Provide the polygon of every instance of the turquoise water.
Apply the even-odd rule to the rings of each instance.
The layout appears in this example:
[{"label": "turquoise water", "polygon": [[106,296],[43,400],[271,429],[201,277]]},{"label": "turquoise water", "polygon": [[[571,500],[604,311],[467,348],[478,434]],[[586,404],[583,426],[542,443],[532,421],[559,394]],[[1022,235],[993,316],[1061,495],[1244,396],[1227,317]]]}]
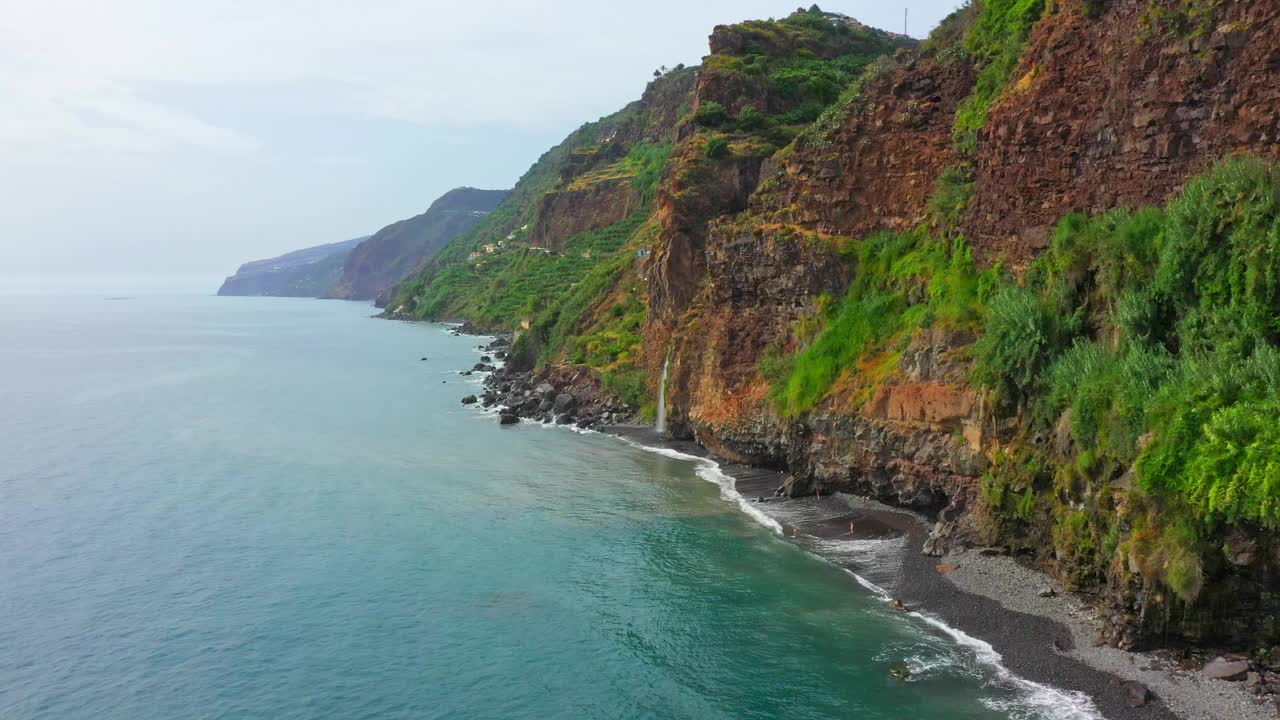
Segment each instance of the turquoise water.
[{"label": "turquoise water", "polygon": [[[524,425],[506,429],[456,401],[475,387],[453,371],[474,363],[476,339],[451,337],[441,327],[370,320],[368,305],[301,300],[216,298],[0,298],[0,718],[787,718],[1035,718],[1021,691],[996,680],[991,667],[935,629],[894,612],[843,571],[794,547],[742,513],[692,462],[649,453],[606,437]],[[907,683],[889,672],[902,661],[915,671]]]}]

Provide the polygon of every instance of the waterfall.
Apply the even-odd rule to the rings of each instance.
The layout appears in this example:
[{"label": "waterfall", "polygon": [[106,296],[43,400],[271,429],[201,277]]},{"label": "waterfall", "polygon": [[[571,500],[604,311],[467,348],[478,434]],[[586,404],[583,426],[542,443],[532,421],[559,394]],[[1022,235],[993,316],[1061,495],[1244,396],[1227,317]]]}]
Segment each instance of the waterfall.
[{"label": "waterfall", "polygon": [[670,357],[669,353],[663,365],[661,378],[660,391],[657,403],[657,408],[656,431],[660,434],[666,434],[666,390]]}]

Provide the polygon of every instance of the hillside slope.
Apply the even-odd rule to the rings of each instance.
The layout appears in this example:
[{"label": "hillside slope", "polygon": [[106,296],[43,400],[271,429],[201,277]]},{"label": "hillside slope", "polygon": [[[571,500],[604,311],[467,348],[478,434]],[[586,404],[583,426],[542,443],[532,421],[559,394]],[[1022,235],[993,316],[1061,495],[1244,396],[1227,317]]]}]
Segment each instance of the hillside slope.
[{"label": "hillside slope", "polygon": [[463,187],[449,191],[433,202],[426,212],[383,228],[354,248],[346,258],[341,279],[335,288],[328,293],[329,297],[357,300],[372,300],[410,273],[449,242],[482,220],[500,204],[508,192],[501,190],[481,190]]},{"label": "hillside slope", "polygon": [[345,261],[351,250],[365,240],[368,236],[341,242],[328,244],[291,252],[275,258],[249,262],[242,265],[233,276],[227,277],[216,294],[222,296],[257,296],[320,297],[330,292],[341,279]]}]

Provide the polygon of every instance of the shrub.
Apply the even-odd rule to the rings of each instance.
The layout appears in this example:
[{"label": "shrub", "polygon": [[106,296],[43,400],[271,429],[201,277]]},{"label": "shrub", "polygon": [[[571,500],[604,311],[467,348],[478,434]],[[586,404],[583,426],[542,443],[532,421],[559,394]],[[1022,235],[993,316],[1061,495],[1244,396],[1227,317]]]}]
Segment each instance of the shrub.
[{"label": "shrub", "polygon": [[728,114],[724,106],[714,101],[702,101],[692,116],[693,123],[705,127],[718,127],[724,124],[728,119]]},{"label": "shrub", "polygon": [[975,185],[970,167],[962,165],[945,168],[939,178],[935,191],[930,197],[928,203],[928,211],[935,225],[945,231],[957,228],[973,197]]},{"label": "shrub", "polygon": [[1007,287],[998,292],[990,301],[982,334],[975,348],[975,367],[974,378],[977,383],[992,390],[997,402],[1006,407],[1024,407],[1033,395],[1039,394],[1045,388],[1045,371],[1058,353],[1065,345],[1066,335],[1059,320],[1043,300],[1033,291],[1018,287]]},{"label": "shrub", "polygon": [[736,120],[737,129],[744,132],[754,132],[766,129],[771,125],[770,119],[762,112],[754,107],[748,105],[741,109]]},{"label": "shrub", "polygon": [[705,143],[704,154],[706,158],[713,159],[719,159],[725,157],[729,154],[729,142],[727,138],[722,136],[718,136],[710,139]]},{"label": "shrub", "polygon": [[1102,16],[1110,6],[1110,0],[1085,0],[1084,5],[1084,12],[1085,16],[1091,19],[1096,19]]}]

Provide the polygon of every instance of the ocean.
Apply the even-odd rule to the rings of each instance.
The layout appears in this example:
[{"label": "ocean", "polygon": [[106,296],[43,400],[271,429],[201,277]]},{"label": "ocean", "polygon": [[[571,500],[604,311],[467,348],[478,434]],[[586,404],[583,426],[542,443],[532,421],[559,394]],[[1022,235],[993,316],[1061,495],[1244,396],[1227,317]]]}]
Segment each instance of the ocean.
[{"label": "ocean", "polygon": [[[287,299],[145,296],[133,298],[3,296],[0,307],[0,719],[288,718],[591,719],[1036,719],[1090,717],[1079,698],[1013,679],[984,644],[924,618],[892,610],[872,576],[858,577],[780,536],[776,522],[736,496],[730,479],[711,462],[651,450],[609,436],[527,424],[501,428],[492,416],[458,403],[479,381],[457,373],[477,361],[479,339],[450,335],[442,325],[377,321],[366,304]],[[884,543],[845,546],[874,569]]]}]

